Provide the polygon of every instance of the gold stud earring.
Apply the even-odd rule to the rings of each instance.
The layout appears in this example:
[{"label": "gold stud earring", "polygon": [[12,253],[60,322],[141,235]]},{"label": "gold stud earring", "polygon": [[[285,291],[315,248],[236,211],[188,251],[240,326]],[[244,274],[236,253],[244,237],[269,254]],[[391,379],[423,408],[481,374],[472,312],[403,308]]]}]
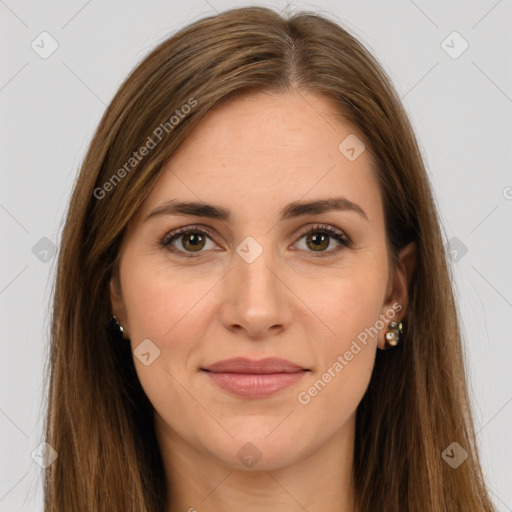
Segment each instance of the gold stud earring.
[{"label": "gold stud earring", "polygon": [[391,347],[395,347],[399,343],[400,337],[403,332],[403,323],[401,322],[391,321],[388,326],[390,330],[385,334],[385,338],[387,342]]}]

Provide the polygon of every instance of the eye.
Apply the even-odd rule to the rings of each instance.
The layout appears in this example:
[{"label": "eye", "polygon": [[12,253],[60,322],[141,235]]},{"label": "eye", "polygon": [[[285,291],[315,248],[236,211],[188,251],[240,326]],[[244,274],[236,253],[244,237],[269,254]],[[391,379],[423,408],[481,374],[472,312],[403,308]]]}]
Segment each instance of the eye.
[{"label": "eye", "polygon": [[[212,248],[207,246],[208,239],[213,245],[212,234],[204,228],[196,226],[190,226],[179,228],[165,235],[159,244],[171,252],[186,257],[194,257],[201,254],[204,249]],[[317,225],[302,232],[298,241],[305,237],[306,248],[305,251],[318,254],[311,254],[317,256],[332,255],[347,247],[352,247],[352,243],[350,239],[341,232],[327,225]],[[335,250],[325,250],[330,247],[333,238],[339,246]]]},{"label": "eye", "polygon": [[[190,226],[186,227],[180,228],[168,233],[160,242],[159,244],[171,252],[180,254],[186,257],[194,257],[194,253],[200,253],[204,247],[205,249],[207,238],[212,242],[211,234],[203,228],[199,228],[198,226]],[[187,252],[193,254],[186,254]]]},{"label": "eye", "polygon": [[[319,225],[312,227],[301,233],[300,240],[305,237],[306,250],[311,249],[307,252],[313,252],[315,257],[319,257],[331,255],[337,253],[345,248],[352,247],[352,243],[350,239],[340,231],[337,230],[327,225]],[[336,249],[327,251],[326,249],[331,246],[331,240],[334,239],[338,245]]]}]

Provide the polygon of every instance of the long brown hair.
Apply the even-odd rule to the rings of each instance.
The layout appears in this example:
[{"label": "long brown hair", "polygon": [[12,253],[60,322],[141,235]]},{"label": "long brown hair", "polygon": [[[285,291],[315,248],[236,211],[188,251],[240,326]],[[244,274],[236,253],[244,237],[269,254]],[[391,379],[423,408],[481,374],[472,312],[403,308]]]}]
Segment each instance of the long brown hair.
[{"label": "long brown hair", "polygon": [[[285,17],[268,8],[252,7],[229,10],[192,23],[156,47],[129,75],[109,105],[92,140],[73,191],[60,244],[53,307],[47,381],[49,388],[45,440],[58,452],[58,459],[45,470],[45,512],[164,511],[167,500],[163,465],[155,435],[151,405],[138,380],[129,347],[114,340],[106,328],[111,314],[108,289],[126,227],[153,187],[163,165],[207,112],[229,98],[253,91],[285,92],[292,90],[323,94],[334,101],[343,117],[356,126],[375,163],[384,204],[388,243],[392,257],[411,240],[417,243],[416,267],[412,277],[406,336],[396,351],[377,353],[372,379],[357,411],[353,477],[359,511],[442,512],[478,512],[495,510],[488,496],[479,461],[469,401],[459,325],[435,202],[412,127],[387,74],[362,44],[338,23],[316,13],[301,12]],[[440,454],[455,441],[469,454],[456,470]]]}]

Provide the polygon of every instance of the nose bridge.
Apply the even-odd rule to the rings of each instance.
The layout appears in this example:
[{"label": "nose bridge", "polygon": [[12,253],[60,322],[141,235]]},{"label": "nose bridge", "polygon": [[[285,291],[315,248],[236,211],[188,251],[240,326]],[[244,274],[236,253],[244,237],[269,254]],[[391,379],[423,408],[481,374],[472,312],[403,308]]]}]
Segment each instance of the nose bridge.
[{"label": "nose bridge", "polygon": [[[238,291],[239,299],[244,300],[250,299],[251,303],[253,302],[258,303],[262,301],[271,302],[277,299],[276,294],[280,293],[278,289],[279,283],[276,283],[275,269],[276,264],[272,248],[270,245],[270,237],[266,237],[265,242],[265,247],[254,238],[249,236],[244,239],[236,249],[237,255],[234,259],[234,278],[240,288]],[[261,241],[264,237],[259,237]]]},{"label": "nose bridge", "polygon": [[[281,326],[288,323],[290,311],[286,301],[286,288],[277,276],[279,272],[273,249],[269,246],[265,247],[253,237],[247,237],[237,247],[233,259],[233,266],[227,277],[228,281],[227,294],[221,308],[221,317],[227,328],[238,326],[246,329],[249,334],[260,335],[276,325]],[[265,240],[269,243],[269,236]]]}]

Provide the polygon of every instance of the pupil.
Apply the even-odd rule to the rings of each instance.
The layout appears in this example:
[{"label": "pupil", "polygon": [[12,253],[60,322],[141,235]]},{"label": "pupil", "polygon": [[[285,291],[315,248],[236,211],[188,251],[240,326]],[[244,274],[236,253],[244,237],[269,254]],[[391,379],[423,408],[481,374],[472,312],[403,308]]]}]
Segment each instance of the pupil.
[{"label": "pupil", "polygon": [[199,246],[201,244],[202,240],[201,241],[202,235],[190,234],[185,238],[186,243],[190,246],[195,247]]},{"label": "pupil", "polygon": [[316,235],[311,235],[310,238],[316,248],[321,248],[325,246],[325,241],[327,240],[327,236],[323,234],[314,234]]}]

